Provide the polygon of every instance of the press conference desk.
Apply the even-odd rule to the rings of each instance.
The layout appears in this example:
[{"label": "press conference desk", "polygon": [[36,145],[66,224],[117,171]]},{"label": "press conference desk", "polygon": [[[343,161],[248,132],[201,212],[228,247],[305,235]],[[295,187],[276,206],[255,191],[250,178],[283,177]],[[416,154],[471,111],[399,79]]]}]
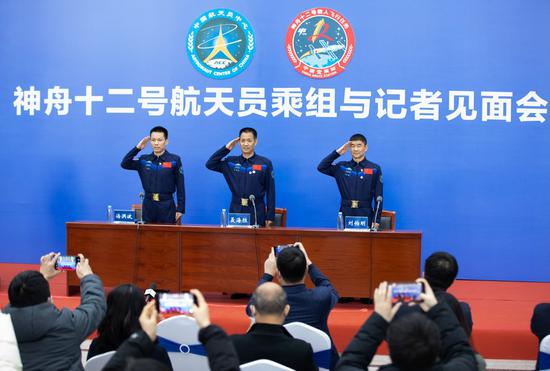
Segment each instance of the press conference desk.
[{"label": "press conference desk", "polygon": [[[99,275],[107,288],[124,283],[133,283],[142,288],[147,288],[153,281],[160,288],[176,292],[197,288],[205,292],[251,293],[263,273],[263,265],[271,246],[299,241],[304,244],[310,258],[329,278],[342,297],[371,297],[375,287],[382,281],[410,281],[420,276],[421,233],[404,231],[392,232],[348,232],[325,229],[301,228],[242,229],[200,225],[135,225],[86,222],[68,222],[67,226],[67,255],[82,253],[90,260],[93,271]],[[79,289],[79,279],[71,273],[68,277],[68,292],[73,293]]]}]

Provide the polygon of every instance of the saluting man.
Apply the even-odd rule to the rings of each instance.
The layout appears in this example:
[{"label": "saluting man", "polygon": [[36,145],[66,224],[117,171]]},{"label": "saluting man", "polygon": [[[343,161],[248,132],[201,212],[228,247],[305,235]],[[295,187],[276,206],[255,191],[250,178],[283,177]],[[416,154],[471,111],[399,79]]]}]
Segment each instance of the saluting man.
[{"label": "saluting man", "polygon": [[[368,149],[367,141],[365,136],[361,134],[355,134],[350,137],[349,141],[323,159],[318,166],[318,170],[322,173],[331,176],[335,178],[341,197],[341,203],[340,210],[344,216],[364,216],[368,217],[369,223],[373,228],[378,228],[380,222],[382,206],[383,188],[382,172],[380,166],[366,159],[365,155]],[[336,159],[345,153],[351,148],[351,161],[343,161],[333,164]],[[374,211],[377,199],[381,200],[376,222],[373,220],[374,216]]]},{"label": "saluting man", "polygon": [[[167,151],[166,146],[168,142],[168,132],[166,128],[158,126],[150,129],[150,135],[145,137],[125,155],[121,163],[122,168],[130,170],[137,170],[140,177],[145,194],[142,213],[144,223],[179,224],[182,216],[185,212],[185,197],[184,178],[182,164],[180,157]],[[145,146],[151,141],[152,153],[141,156],[137,159],[133,159]],[[177,192],[177,206],[174,201],[174,192]]]},{"label": "saluting man", "polygon": [[[206,167],[211,170],[222,173],[232,193],[232,197],[229,210],[233,213],[249,213],[254,222],[254,213],[250,195],[254,195],[257,213],[257,225],[270,227],[275,217],[275,187],[273,165],[269,159],[255,153],[255,147],[257,143],[257,133],[255,129],[248,127],[240,129],[239,137],[232,140],[213,154],[206,163]],[[227,156],[239,142],[242,154],[238,156]]]}]

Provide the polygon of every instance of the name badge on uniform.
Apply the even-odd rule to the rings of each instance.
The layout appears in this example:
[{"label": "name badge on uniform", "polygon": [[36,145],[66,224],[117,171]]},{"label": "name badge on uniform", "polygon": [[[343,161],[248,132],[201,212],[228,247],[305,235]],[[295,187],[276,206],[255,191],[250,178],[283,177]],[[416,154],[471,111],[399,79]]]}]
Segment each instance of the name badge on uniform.
[{"label": "name badge on uniform", "polygon": [[368,221],[368,217],[358,216],[346,216],[345,219],[345,223],[344,230],[363,231],[370,231],[370,227]]},{"label": "name badge on uniform", "polygon": [[133,224],[135,221],[135,211],[131,210],[119,210],[115,209],[114,211],[113,209],[113,222],[119,224]]},{"label": "name badge on uniform", "polygon": [[246,213],[229,213],[228,216],[227,227],[250,227],[251,223],[251,221],[250,214]]}]

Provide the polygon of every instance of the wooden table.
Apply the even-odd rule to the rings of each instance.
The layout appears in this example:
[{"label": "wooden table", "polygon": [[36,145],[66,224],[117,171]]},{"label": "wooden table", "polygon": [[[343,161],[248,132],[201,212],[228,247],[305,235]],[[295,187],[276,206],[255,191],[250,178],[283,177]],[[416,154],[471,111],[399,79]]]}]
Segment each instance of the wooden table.
[{"label": "wooden table", "polygon": [[[371,297],[375,287],[382,281],[411,281],[420,276],[421,233],[404,231],[384,232],[352,232],[327,229],[295,228],[245,229],[198,225],[153,225],[115,224],[88,222],[68,222],[67,226],[67,255],[82,253],[90,260],[92,268],[102,279],[106,287],[113,287],[123,283],[133,283],[142,288],[147,288],[153,281],[160,288],[176,292],[197,288],[205,292],[251,293],[263,273],[263,265],[272,246],[300,241],[304,244],[310,258],[331,281],[342,297]],[[79,279],[74,275],[68,275],[68,294],[73,293],[79,289]]]}]

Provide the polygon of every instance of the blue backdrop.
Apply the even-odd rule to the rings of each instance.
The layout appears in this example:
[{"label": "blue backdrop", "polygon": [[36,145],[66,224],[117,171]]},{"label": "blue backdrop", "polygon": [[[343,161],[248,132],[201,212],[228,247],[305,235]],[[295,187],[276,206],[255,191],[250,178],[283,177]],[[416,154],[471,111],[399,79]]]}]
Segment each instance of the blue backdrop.
[{"label": "blue backdrop", "polygon": [[[434,0],[416,1],[229,1],[55,1],[5,0],[0,3],[0,117],[3,142],[0,221],[0,262],[34,263],[44,251],[65,249],[65,221],[104,220],[108,203],[121,209],[139,201],[140,183],[136,173],[120,169],[120,159],[156,124],[166,125],[170,132],[169,150],[182,156],[186,176],[187,210],[183,223],[218,224],[220,209],[229,203],[229,193],[222,176],[207,170],[203,164],[214,151],[236,136],[240,127],[252,125],[260,132],[257,152],[272,159],[276,173],[277,205],[288,209],[288,226],[335,227],[339,198],[334,180],[316,171],[318,162],[355,132],[365,132],[369,142],[368,159],[383,166],[386,209],[397,210],[397,228],[423,231],[423,258],[435,250],[449,250],[459,258],[462,279],[549,281],[550,201],[550,131],[547,122],[520,120],[519,101],[531,91],[543,100],[550,100],[550,21],[550,2],[542,0],[476,1],[443,2]],[[346,70],[334,78],[313,80],[296,72],[286,56],[284,44],[288,26],[301,11],[322,6],[333,8],[347,18],[355,34],[356,50]],[[201,13],[219,7],[235,9],[249,20],[256,37],[256,52],[247,70],[228,80],[207,79],[192,67],[186,52],[187,31]],[[303,97],[302,116],[238,117],[240,88],[265,87],[268,114],[273,88],[302,88]],[[200,90],[201,115],[171,116],[169,103],[161,117],[150,116],[137,101],[142,86],[165,86],[168,103],[172,87],[178,86]],[[371,92],[369,117],[361,119],[339,109],[335,118],[306,116],[306,94],[310,88],[334,89],[337,106],[344,104],[344,88]],[[94,104],[92,116],[86,116],[83,103],[72,102],[68,115],[46,114],[44,100],[49,89],[57,85],[70,90],[70,97],[84,94],[87,84],[105,101]],[[402,120],[377,116],[377,89],[405,90],[407,114]],[[410,97],[421,89],[441,93],[439,120],[415,119]],[[510,119],[482,119],[482,92],[511,92]],[[472,91],[476,120],[449,119],[449,91]],[[203,112],[212,105],[203,102],[206,88],[232,87],[232,117],[219,111],[207,117]],[[26,110],[17,115],[15,89],[29,90],[31,85],[42,93],[42,109],[31,116]],[[136,107],[133,114],[106,114],[106,106]],[[134,95],[118,97],[108,95],[109,88],[132,88]]]}]

